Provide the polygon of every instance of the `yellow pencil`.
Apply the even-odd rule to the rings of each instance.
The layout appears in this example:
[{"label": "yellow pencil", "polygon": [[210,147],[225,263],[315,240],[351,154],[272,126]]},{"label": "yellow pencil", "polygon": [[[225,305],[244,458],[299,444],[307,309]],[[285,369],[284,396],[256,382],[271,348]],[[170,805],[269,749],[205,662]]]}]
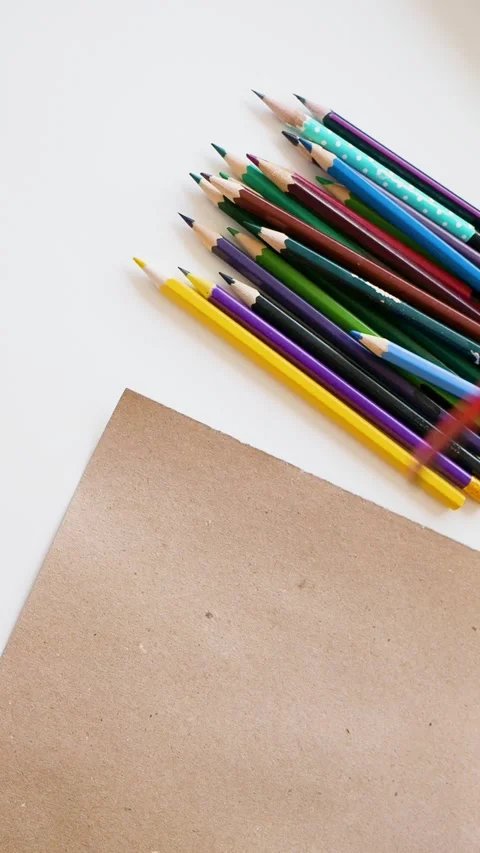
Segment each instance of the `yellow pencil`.
[{"label": "yellow pencil", "polygon": [[[140,266],[156,286],[171,300],[199,319],[221,337],[233,344],[312,405],[321,411],[406,476],[411,470],[413,459],[411,454],[296,367],[207,300],[215,285],[189,274],[188,279],[197,290],[173,278],[165,279],[136,257],[135,262]],[[418,483],[424,490],[450,509],[458,509],[465,503],[465,497],[463,493],[429,468],[420,468]]]}]

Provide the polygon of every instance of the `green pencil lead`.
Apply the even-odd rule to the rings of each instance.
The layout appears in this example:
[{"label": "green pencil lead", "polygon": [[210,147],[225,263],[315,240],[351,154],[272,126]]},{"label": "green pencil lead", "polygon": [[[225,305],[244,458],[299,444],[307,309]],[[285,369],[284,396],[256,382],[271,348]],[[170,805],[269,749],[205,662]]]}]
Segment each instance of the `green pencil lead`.
[{"label": "green pencil lead", "polygon": [[227,230],[232,236],[235,236],[240,233],[239,230],[234,228],[228,225]]},{"label": "green pencil lead", "polygon": [[258,226],[250,222],[245,222],[244,224],[247,229],[257,236],[260,235],[262,228],[261,226]]},{"label": "green pencil lead", "polygon": [[219,172],[219,176],[226,180],[228,180],[232,177],[227,173],[223,172]]},{"label": "green pencil lead", "polygon": [[192,172],[189,173],[189,174],[196,183],[199,184],[201,180],[201,177],[198,175]]},{"label": "green pencil lead", "polygon": [[222,158],[225,158],[227,153],[225,149],[218,145],[214,143],[211,143],[212,146]]}]

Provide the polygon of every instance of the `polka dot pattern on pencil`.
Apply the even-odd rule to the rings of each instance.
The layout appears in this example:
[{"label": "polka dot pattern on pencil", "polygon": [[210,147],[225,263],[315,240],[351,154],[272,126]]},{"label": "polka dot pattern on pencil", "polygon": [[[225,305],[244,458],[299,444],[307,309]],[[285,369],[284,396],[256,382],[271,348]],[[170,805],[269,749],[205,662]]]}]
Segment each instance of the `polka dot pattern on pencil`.
[{"label": "polka dot pattern on pencil", "polygon": [[435,223],[464,241],[468,241],[475,233],[475,227],[429,197],[419,193],[418,189],[367,155],[313,118],[308,118],[301,132],[305,138],[320,145],[330,152],[339,157],[357,171],[400,199]]}]

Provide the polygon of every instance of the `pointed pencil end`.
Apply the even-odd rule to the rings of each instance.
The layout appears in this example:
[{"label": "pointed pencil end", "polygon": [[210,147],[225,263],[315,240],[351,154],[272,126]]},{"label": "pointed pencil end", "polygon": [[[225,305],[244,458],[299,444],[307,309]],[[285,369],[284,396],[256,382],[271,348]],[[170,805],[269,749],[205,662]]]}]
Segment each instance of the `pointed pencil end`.
[{"label": "pointed pencil end", "polygon": [[256,235],[260,235],[262,228],[262,227],[257,225],[250,222],[245,221],[244,226],[252,233]]},{"label": "pointed pencil end", "polygon": [[133,257],[133,261],[142,269],[146,269],[145,268],[147,265],[144,261],[136,257]]},{"label": "pointed pencil end", "polygon": [[298,137],[298,141],[310,154],[312,150],[312,143],[308,140],[307,140],[302,137]]},{"label": "pointed pencil end", "polygon": [[255,155],[247,153],[247,158],[256,166],[260,165],[259,164],[259,158]]},{"label": "pointed pencil end", "polygon": [[179,266],[178,267],[178,268],[182,273],[183,274],[188,278],[189,275],[191,274],[190,271],[183,268]]},{"label": "pointed pencil end", "polygon": [[179,213],[179,216],[192,228],[194,224],[194,219],[185,215],[181,213]]},{"label": "pointed pencil end", "polygon": [[200,173],[202,178],[208,181],[210,181],[211,175],[212,177],[211,173],[203,172]]},{"label": "pointed pencil end", "polygon": [[227,153],[226,149],[214,143],[211,143],[212,146],[222,158],[226,158]]},{"label": "pointed pencil end", "polygon": [[282,129],[282,133],[288,141],[292,144],[296,146],[298,146],[300,139],[298,136],[288,131]]},{"label": "pointed pencil end", "polygon": [[189,173],[189,174],[192,179],[198,184],[199,184],[201,180],[201,176],[198,175],[192,172]]},{"label": "pointed pencil end", "polygon": [[306,103],[306,98],[296,93],[294,93],[294,97],[296,97],[304,106]]},{"label": "pointed pencil end", "polygon": [[253,89],[251,90],[259,99],[263,100],[265,97],[265,95],[264,94],[257,91]]},{"label": "pointed pencil end", "polygon": [[222,272],[219,272],[219,274],[224,281],[228,284],[230,285],[234,283],[234,278],[231,276]]},{"label": "pointed pencil end", "polygon": [[227,230],[231,235],[235,237],[236,235],[240,233],[239,230],[234,228],[228,225]]},{"label": "pointed pencil end", "polygon": [[360,342],[363,336],[362,333],[359,332],[355,330],[351,330],[350,333],[351,337]]}]

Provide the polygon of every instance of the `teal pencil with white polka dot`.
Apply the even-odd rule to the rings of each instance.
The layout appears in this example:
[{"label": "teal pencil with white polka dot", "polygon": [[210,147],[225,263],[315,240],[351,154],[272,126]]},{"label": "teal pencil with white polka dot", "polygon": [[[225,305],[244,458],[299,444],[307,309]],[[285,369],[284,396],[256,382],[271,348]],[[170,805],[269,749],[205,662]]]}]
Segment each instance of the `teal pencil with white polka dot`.
[{"label": "teal pencil with white polka dot", "polygon": [[341,159],[354,169],[367,177],[376,184],[384,188],[393,195],[424,215],[428,219],[476,249],[480,249],[480,236],[473,225],[393,172],[327,127],[298,108],[290,108],[271,98],[260,93],[255,92],[280,120],[310,141],[318,144]]},{"label": "teal pencil with white polka dot", "polygon": [[410,213],[408,209],[400,206],[395,199],[384,193],[373,183],[333,153],[327,151],[316,143],[300,138],[300,142],[311,154],[317,163],[335,179],[357,195],[365,203],[410,237],[415,240],[448,269],[480,293],[480,269],[459,253]]}]

